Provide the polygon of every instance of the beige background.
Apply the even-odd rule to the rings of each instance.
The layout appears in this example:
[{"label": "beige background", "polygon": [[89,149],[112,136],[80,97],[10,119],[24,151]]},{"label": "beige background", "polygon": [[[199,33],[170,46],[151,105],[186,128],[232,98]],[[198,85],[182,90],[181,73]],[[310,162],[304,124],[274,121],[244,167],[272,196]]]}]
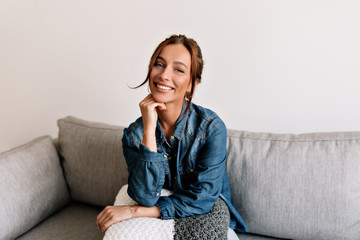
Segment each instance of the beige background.
[{"label": "beige background", "polygon": [[360,130],[360,70],[360,1],[340,0],[197,0],[170,1],[166,0],[138,1],[110,0],[1,0],[0,8],[0,152],[9,149],[41,135],[49,134],[53,137],[57,136],[57,119],[70,115],[89,120],[126,126],[139,116],[138,103],[147,93],[146,88],[131,90],[127,86],[135,86],[144,80],[149,59],[157,44],[172,33],[183,33],[196,39],[202,48],[206,64],[203,76],[203,82],[198,88],[194,102],[212,109],[220,115],[229,128],[255,131],[299,133],[303,132]]}]

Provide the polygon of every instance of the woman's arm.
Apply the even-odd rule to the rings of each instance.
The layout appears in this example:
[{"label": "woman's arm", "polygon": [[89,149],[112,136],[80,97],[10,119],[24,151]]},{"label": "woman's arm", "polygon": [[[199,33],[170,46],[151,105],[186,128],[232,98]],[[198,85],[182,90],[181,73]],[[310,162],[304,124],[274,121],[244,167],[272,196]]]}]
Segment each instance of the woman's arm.
[{"label": "woman's arm", "polygon": [[139,105],[141,110],[143,126],[142,143],[134,144],[134,139],[132,139],[127,129],[124,130],[124,135],[122,140],[124,153],[128,165],[129,177],[128,182],[129,186],[128,191],[130,197],[142,205],[128,206],[108,206],[98,215],[97,220],[98,228],[105,232],[112,224],[133,218],[142,217],[160,217],[160,210],[155,205],[158,199],[156,192],[161,191],[162,185],[159,185],[159,180],[161,177],[161,171],[164,158],[163,154],[157,153],[156,136],[155,134],[158,116],[156,110],[158,106],[161,110],[166,109],[165,104],[155,102],[150,93]]},{"label": "woman's arm", "polygon": [[142,143],[149,148],[152,152],[157,152],[156,138],[155,133],[157,123],[158,115],[156,110],[157,106],[160,110],[165,110],[166,108],[165,104],[163,103],[159,103],[154,100],[151,94],[150,94],[139,103],[140,108],[143,121],[144,130],[143,131],[143,139]]},{"label": "woman's arm", "polygon": [[98,228],[102,230],[104,232],[112,225],[118,222],[134,218],[143,217],[153,217],[155,218],[160,217],[160,212],[158,208],[156,206],[152,207],[143,207],[139,205],[132,205],[130,206],[109,206],[104,209],[97,217],[97,224]]},{"label": "woman's arm", "polygon": [[142,114],[142,118],[137,121],[127,129],[124,130],[122,141],[123,152],[127,163],[129,175],[128,182],[128,194],[133,200],[146,207],[151,207],[155,205],[159,197],[164,181],[164,164],[168,163],[167,155],[157,152],[156,137],[157,117],[156,107],[163,109],[166,108],[164,104],[156,103],[150,94],[139,104]]},{"label": "woman's arm", "polygon": [[168,164],[168,158],[162,153],[154,152],[149,150],[146,146],[141,143],[141,138],[142,132],[139,126],[135,128],[130,127],[125,129],[122,141],[123,152],[127,163],[129,176],[128,179],[128,195],[135,201],[141,205],[147,207],[151,207],[155,205],[158,200],[162,188],[165,181],[164,169],[166,164]]}]

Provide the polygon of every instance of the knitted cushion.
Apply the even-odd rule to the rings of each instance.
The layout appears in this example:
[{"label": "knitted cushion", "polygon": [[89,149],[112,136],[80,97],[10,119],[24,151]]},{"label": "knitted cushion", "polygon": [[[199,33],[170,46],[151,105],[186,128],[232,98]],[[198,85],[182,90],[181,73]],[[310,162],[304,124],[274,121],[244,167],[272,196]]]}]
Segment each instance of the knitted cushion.
[{"label": "knitted cushion", "polygon": [[[226,239],[229,234],[229,240],[238,240],[237,236],[231,229],[227,230],[228,228],[230,216],[226,204],[219,198],[212,209],[208,214],[193,216],[185,218],[166,220],[162,220],[155,218],[136,218],[116,223],[109,227],[105,234],[104,240],[140,240],[144,239],[155,240],[166,240],[173,239],[177,240]],[[136,205],[137,203],[130,198],[127,193],[127,184],[119,191],[114,205],[120,206],[129,205]],[[165,189],[161,191],[161,196],[167,196],[173,193]]]},{"label": "knitted cushion", "polygon": [[[163,220],[155,218],[136,218],[117,223],[108,228],[105,234],[104,240],[141,240],[145,239],[152,240],[166,240],[173,239],[174,225],[174,220]],[[119,206],[130,205],[134,205],[138,204],[128,196],[127,192],[128,184],[122,187],[117,196],[114,205]],[[166,197],[172,193],[166,190],[162,190],[161,194]]]}]

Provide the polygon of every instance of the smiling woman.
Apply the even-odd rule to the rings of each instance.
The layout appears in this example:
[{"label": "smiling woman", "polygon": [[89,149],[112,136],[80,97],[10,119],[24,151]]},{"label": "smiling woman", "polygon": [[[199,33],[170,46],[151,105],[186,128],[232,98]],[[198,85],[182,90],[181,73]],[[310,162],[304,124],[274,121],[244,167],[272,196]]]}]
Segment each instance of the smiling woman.
[{"label": "smiling woman", "polygon": [[[185,93],[190,92],[191,90],[190,73],[191,57],[189,53],[186,48],[182,45],[168,45],[162,50],[161,54],[157,59],[151,72],[149,82],[151,92],[153,97],[156,102],[160,102],[169,104],[173,104],[177,105],[177,109],[181,109],[183,102]],[[164,93],[171,93],[169,94],[162,94]]]},{"label": "smiling woman", "polygon": [[[186,236],[186,239],[209,239],[209,235],[204,233],[194,223],[201,219],[202,224],[208,222],[210,232],[217,232],[215,239],[226,239],[229,227],[238,231],[245,232],[247,228],[241,217],[232,204],[229,183],[225,170],[227,130],[223,122],[216,113],[191,102],[195,87],[200,83],[203,66],[203,61],[200,48],[194,40],[182,35],[173,35],[162,42],[156,49],[151,58],[146,79],[141,85],[148,84],[151,93],[140,102],[141,116],[125,130],[122,141],[124,155],[128,165],[129,176],[127,193],[132,200],[136,201],[137,205],[113,206],[106,207],[98,216],[97,223],[99,228],[105,231],[113,224],[134,218],[144,217],[159,218],[164,220],[175,219],[175,230],[177,225],[191,230],[193,237]],[[163,189],[173,191],[169,196],[160,196]],[[177,237],[184,233],[176,233]]]}]

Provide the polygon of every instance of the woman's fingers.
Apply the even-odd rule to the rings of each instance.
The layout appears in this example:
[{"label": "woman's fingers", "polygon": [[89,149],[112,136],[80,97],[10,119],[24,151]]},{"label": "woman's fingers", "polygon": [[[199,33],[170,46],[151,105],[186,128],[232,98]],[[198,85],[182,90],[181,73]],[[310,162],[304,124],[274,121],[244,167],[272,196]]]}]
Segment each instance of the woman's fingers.
[{"label": "woman's fingers", "polygon": [[157,107],[158,107],[159,110],[166,110],[166,105],[163,103],[159,103]]},{"label": "woman's fingers", "polygon": [[[98,228],[105,232],[106,230],[109,226],[109,220],[111,220],[112,216],[111,212],[111,208],[112,207],[108,206],[99,214],[97,218],[97,222]],[[113,224],[112,222],[111,224]]]},{"label": "woman's fingers", "polygon": [[145,104],[149,102],[154,101],[152,95],[150,94],[148,95],[141,101],[139,105],[141,106],[141,104]]},{"label": "woman's fingers", "polygon": [[102,230],[104,232],[112,225],[118,222],[131,218],[131,214],[130,207],[128,206],[107,206],[97,217],[97,222],[98,228]]},{"label": "woman's fingers", "polygon": [[106,207],[99,215],[98,213],[97,220],[97,225],[99,229],[102,229],[103,222],[106,217]]},{"label": "woman's fingers", "polygon": [[101,220],[104,213],[104,211],[102,211],[98,214],[97,219],[97,226],[100,230],[100,220]]},{"label": "woman's fingers", "polygon": [[155,101],[151,94],[147,95],[139,104],[140,108],[145,108],[147,107],[153,109],[159,106],[160,108],[158,109],[163,110],[167,109],[166,108],[166,105],[164,103],[160,103]]},{"label": "woman's fingers", "polygon": [[110,212],[108,214],[107,213],[101,223],[101,228],[104,233],[112,224],[113,224],[120,221],[121,220],[117,220],[116,216]]},{"label": "woman's fingers", "polygon": [[148,94],[139,104],[140,108],[142,117],[143,119],[144,127],[152,131],[155,131],[157,120],[158,119],[157,108],[160,110],[166,110],[166,106],[164,103],[160,103],[155,101],[151,94]]}]

